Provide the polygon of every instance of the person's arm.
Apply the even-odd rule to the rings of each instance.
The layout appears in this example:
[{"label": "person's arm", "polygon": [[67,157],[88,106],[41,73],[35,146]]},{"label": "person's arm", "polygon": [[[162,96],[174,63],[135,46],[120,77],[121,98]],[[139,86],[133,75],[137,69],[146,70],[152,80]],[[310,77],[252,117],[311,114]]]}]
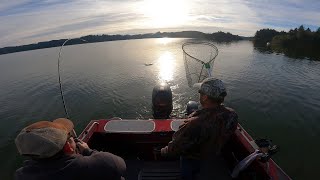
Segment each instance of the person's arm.
[{"label": "person's arm", "polygon": [[227,122],[225,126],[226,130],[226,136],[229,138],[235,131],[237,127],[238,123],[238,116],[236,112],[232,109],[230,108],[226,108],[230,111],[229,112],[226,116],[226,122]]},{"label": "person's arm", "polygon": [[95,151],[92,155],[88,156],[83,156],[82,161],[82,162],[85,167],[86,174],[93,179],[117,179],[119,180],[125,175],[126,167],[125,161],[120,157],[113,154],[107,152],[103,152]]},{"label": "person's arm", "polygon": [[78,150],[81,155],[85,156],[89,156],[93,153],[97,151],[90,149],[88,145],[86,145],[88,144],[79,139],[77,139],[77,144],[76,142],[77,148]]},{"label": "person's arm", "polygon": [[106,152],[101,152],[93,150],[90,149],[88,145],[85,142],[81,141],[77,143],[80,152],[83,156],[90,174],[92,174],[92,177],[110,178],[112,179],[116,178],[117,179],[123,176],[124,176],[126,169],[126,165],[124,160],[120,157],[110,153]]},{"label": "person's arm", "polygon": [[174,133],[172,140],[173,141],[170,141],[166,147],[161,149],[161,154],[165,156],[168,155],[172,155],[172,156],[184,153],[189,151],[197,145],[200,141],[201,127],[196,116],[195,118],[191,118],[189,119],[181,126],[180,127],[178,131]]}]

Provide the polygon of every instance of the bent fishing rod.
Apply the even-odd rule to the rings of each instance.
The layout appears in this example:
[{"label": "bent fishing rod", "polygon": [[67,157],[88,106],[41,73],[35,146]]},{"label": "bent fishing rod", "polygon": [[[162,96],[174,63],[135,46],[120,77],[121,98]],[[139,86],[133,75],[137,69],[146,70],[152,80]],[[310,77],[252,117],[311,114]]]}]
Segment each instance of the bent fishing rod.
[{"label": "bent fishing rod", "polygon": [[[63,44],[61,46],[59,51],[58,60],[58,75],[59,85],[60,93],[64,109],[66,117],[69,119],[70,119],[70,117],[68,113],[66,105],[64,96],[62,86],[61,80],[60,65],[61,64],[60,61],[62,53],[63,48],[66,44],[68,41],[73,40],[75,40],[70,38],[66,40],[65,40]],[[75,137],[77,137],[77,135],[74,129],[73,128],[72,132]],[[89,42],[85,40],[80,38],[75,38],[78,39],[84,42]]]}]

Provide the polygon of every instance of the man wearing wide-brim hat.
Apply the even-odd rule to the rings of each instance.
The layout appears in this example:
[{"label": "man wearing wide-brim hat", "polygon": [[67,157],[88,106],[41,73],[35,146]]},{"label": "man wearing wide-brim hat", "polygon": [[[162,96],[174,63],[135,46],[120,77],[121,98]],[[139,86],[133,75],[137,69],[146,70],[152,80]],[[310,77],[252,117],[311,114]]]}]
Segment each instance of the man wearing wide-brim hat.
[{"label": "man wearing wide-brim hat", "polygon": [[15,174],[15,179],[34,180],[52,179],[56,180],[85,179],[121,179],[126,169],[125,161],[122,158],[107,152],[100,152],[91,150],[85,142],[81,141],[76,143],[72,133],[74,126],[70,120],[64,118],[60,118],[51,122],[49,121],[40,121],[30,125],[23,129],[18,135],[15,140],[16,145],[19,152],[22,155],[30,158],[30,160],[26,160],[21,168],[18,169]]}]

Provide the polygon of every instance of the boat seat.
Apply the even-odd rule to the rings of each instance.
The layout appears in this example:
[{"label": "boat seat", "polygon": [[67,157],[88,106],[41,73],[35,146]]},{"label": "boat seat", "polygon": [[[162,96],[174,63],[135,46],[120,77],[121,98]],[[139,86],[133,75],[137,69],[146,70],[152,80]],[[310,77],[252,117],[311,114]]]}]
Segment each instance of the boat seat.
[{"label": "boat seat", "polygon": [[111,120],[107,122],[104,127],[105,132],[110,133],[151,133],[155,128],[155,122],[151,120]]}]

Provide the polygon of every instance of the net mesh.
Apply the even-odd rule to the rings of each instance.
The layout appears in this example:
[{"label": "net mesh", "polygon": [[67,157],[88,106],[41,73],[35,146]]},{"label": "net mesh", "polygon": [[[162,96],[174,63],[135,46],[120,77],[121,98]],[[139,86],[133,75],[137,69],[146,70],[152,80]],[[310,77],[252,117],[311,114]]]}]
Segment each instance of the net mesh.
[{"label": "net mesh", "polygon": [[215,47],[212,43],[206,42],[188,42],[182,45],[182,47],[183,52],[185,69],[187,81],[188,81],[188,85],[191,87],[196,83],[202,82],[207,77],[211,76],[213,64],[215,59],[218,54],[218,50],[216,46]]}]

